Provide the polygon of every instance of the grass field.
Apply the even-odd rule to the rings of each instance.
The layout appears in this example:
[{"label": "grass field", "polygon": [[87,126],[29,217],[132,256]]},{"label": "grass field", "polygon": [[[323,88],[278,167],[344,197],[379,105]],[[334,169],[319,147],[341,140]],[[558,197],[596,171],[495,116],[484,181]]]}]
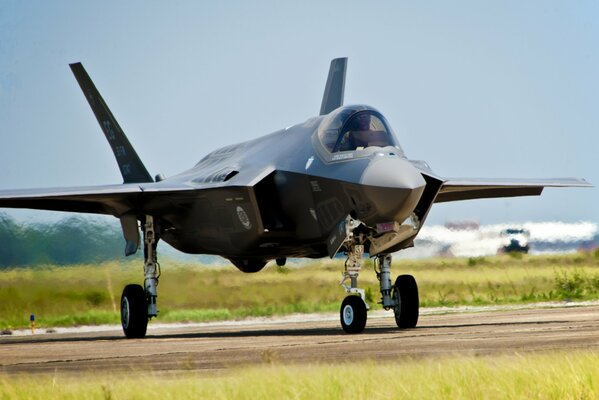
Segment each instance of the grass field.
[{"label": "grass field", "polygon": [[115,375],[39,376],[0,376],[0,399],[114,399],[295,399],[511,399],[599,399],[599,354],[579,352],[525,355],[511,355],[480,357],[454,357],[442,359],[400,360],[396,363],[378,363],[374,362],[303,366],[268,364],[256,367],[235,369],[219,374],[194,373],[166,374],[150,374],[139,372]]},{"label": "grass field", "polygon": [[[337,311],[344,294],[338,284],[344,262],[327,260],[304,264],[300,267],[283,267],[270,266],[257,274],[243,274],[233,267],[203,267],[164,262],[159,288],[159,322],[186,321],[209,321],[308,312]],[[599,299],[599,253],[578,253],[558,256],[503,256],[473,259],[395,260],[393,274],[411,273],[418,279],[421,306],[484,305],[549,301]],[[35,313],[38,327],[118,323],[118,309],[121,291],[126,283],[142,282],[142,266],[137,262],[64,267],[20,268],[0,271],[0,329],[11,329],[28,326],[30,313]],[[367,261],[360,276],[360,285],[366,288],[368,301],[376,308],[379,300],[378,286],[371,262]]]}]

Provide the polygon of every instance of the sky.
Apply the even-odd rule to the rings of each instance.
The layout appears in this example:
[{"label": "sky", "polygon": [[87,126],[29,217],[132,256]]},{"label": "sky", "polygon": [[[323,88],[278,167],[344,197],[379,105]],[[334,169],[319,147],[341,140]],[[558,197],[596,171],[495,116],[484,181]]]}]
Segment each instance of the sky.
[{"label": "sky", "polygon": [[[173,175],[190,168],[212,149],[255,138],[317,115],[331,58],[349,57],[345,96],[345,104],[370,104],[387,116],[408,158],[426,160],[437,174],[446,177],[514,177],[523,178],[582,177],[598,185],[597,153],[599,144],[599,1],[389,1],[363,2],[345,1],[313,2],[103,1],[99,2],[3,0],[0,9],[0,189],[73,186],[119,183],[123,182],[110,149],[67,64],[81,60],[151,174]],[[536,221],[599,221],[599,189],[548,189],[539,197],[468,201],[435,205],[429,216],[429,225],[465,219],[489,223]],[[53,218],[58,213],[5,210],[16,218]]]}]

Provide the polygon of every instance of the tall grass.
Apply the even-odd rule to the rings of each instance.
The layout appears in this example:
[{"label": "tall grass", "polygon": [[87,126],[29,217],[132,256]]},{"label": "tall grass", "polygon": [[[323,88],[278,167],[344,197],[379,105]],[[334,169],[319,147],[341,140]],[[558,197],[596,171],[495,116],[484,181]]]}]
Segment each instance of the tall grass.
[{"label": "tall grass", "polygon": [[399,360],[395,363],[370,361],[361,363],[305,365],[301,366],[266,363],[260,366],[230,370],[225,373],[192,372],[173,374],[150,374],[140,371],[117,375],[85,374],[74,376],[57,375],[49,376],[0,376],[0,398],[41,400],[62,399],[142,399],[149,398],[174,399],[378,399],[599,399],[599,357],[597,353],[577,353],[490,356],[478,358],[465,356],[441,359]]},{"label": "tall grass", "polygon": [[[255,274],[243,274],[233,267],[206,267],[164,262],[159,288],[159,321],[208,321],[309,312],[336,311],[345,294],[338,284],[343,266],[343,261],[314,261],[301,267],[284,267],[268,266],[265,270]],[[393,274],[410,273],[416,277],[419,287],[421,306],[440,306],[521,303],[526,302],[595,299],[599,298],[599,256],[581,253],[561,256],[526,256],[519,258],[507,256],[472,259],[399,260],[394,263]],[[0,272],[0,329],[26,327],[29,323],[29,314],[35,314],[38,326],[64,326],[88,324],[119,323],[118,310],[121,290],[127,283],[142,282],[142,267],[139,261],[134,262],[60,267],[16,268]],[[367,289],[368,298],[375,304],[379,300],[378,283],[372,269],[372,263],[368,260],[361,273],[359,283]]]}]

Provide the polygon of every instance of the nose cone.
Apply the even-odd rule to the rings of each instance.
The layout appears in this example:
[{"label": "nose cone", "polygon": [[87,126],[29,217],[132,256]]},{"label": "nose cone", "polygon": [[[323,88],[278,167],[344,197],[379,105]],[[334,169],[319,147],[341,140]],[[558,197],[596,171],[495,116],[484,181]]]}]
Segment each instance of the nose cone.
[{"label": "nose cone", "polygon": [[362,218],[367,223],[375,223],[393,221],[403,222],[414,210],[424,190],[426,183],[421,173],[407,160],[396,157],[381,156],[373,159],[363,172],[361,180],[365,193],[373,207],[373,212]]},{"label": "nose cone", "polygon": [[362,174],[361,184],[369,186],[400,189],[414,189],[423,188],[426,183],[420,172],[408,161],[404,159],[396,157],[380,156],[372,160]]}]

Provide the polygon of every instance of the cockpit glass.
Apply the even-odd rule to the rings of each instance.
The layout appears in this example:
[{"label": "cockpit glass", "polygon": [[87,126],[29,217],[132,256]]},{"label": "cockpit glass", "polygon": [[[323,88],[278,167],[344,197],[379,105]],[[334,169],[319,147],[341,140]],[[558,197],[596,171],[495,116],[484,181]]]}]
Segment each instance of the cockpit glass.
[{"label": "cockpit glass", "polygon": [[364,107],[361,109],[352,108],[344,109],[340,109],[336,115],[331,116],[330,120],[324,121],[319,132],[322,143],[330,152],[355,151],[374,146],[381,147],[393,146],[397,148],[403,157],[403,152],[396,142],[392,131],[382,115],[375,111]]},{"label": "cockpit glass", "polygon": [[332,152],[343,151],[350,151],[363,149],[372,146],[385,147],[391,145],[389,135],[384,123],[377,116],[367,113],[362,112],[357,114],[350,119],[343,127]]}]

